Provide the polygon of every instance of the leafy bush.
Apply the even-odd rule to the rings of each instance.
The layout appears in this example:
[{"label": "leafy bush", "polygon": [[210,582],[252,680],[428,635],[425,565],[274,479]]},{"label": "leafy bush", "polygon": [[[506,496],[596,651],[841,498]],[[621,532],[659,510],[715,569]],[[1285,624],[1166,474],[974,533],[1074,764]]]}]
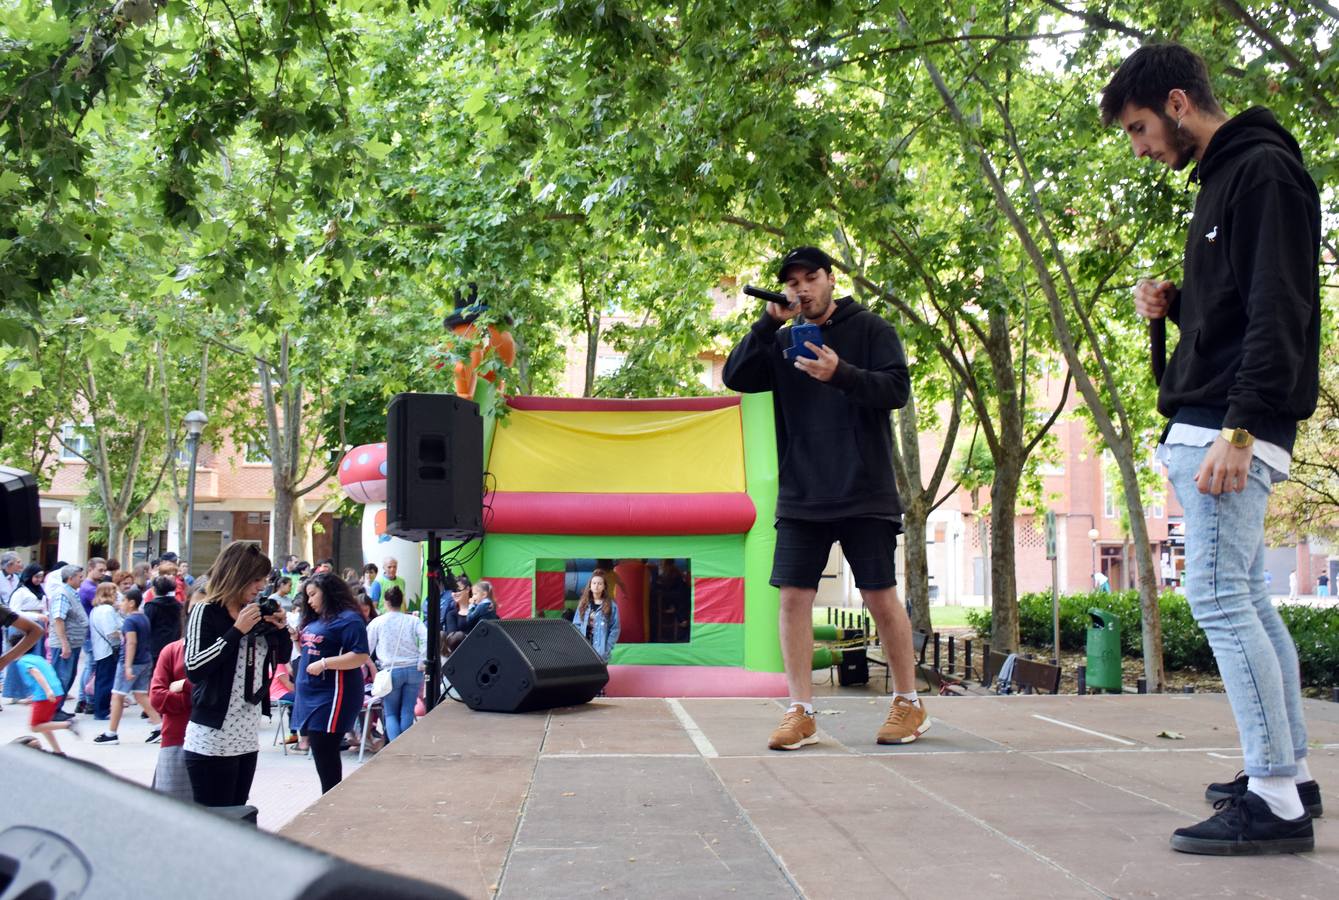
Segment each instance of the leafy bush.
[{"label": "leafy bush", "polygon": [[[1282,606],[1279,610],[1297,646],[1303,686],[1329,686],[1339,684],[1339,608],[1319,609],[1301,606]],[[1122,655],[1137,657],[1142,655],[1141,615],[1137,591],[1097,592],[1064,595],[1060,599],[1061,649],[1080,652],[1085,649],[1090,618],[1086,610],[1099,607],[1116,615],[1120,622]],[[1169,592],[1159,596],[1163,633],[1164,664],[1169,668],[1216,672],[1216,664],[1205,635],[1194,620],[1185,596]],[[1049,646],[1052,640],[1051,594],[1031,592],[1020,599],[1020,641],[1033,646]],[[980,635],[990,634],[991,616],[989,609],[969,610],[967,620]]]},{"label": "leafy bush", "polygon": [[1323,609],[1292,605],[1280,607],[1280,612],[1297,646],[1302,685],[1307,686],[1317,686],[1326,687],[1339,685],[1339,608]]}]

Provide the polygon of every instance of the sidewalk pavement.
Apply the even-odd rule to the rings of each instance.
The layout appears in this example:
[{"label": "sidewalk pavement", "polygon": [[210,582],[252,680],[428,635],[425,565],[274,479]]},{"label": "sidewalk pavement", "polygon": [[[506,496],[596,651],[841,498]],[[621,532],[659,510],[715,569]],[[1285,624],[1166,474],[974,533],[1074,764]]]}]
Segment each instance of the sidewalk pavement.
[{"label": "sidewalk pavement", "polygon": [[[249,802],[258,808],[258,825],[271,832],[279,831],[299,813],[320,797],[320,787],[313,763],[305,753],[284,755],[282,747],[273,745],[276,723],[262,718],[258,734],[260,754]],[[151,784],[159,749],[159,745],[144,743],[151,730],[148,720],[140,719],[140,708],[131,706],[126,712],[119,729],[120,744],[109,746],[95,745],[92,739],[105,730],[106,722],[94,722],[91,716],[79,715],[75,721],[82,737],[75,737],[65,730],[57,733],[61,748],[71,757],[96,763],[116,775],[147,786]],[[32,734],[29,724],[29,706],[6,701],[0,713],[0,743],[8,743],[22,736]],[[345,779],[359,768],[356,747],[343,755]],[[67,710],[75,707],[72,701],[66,704]]]}]

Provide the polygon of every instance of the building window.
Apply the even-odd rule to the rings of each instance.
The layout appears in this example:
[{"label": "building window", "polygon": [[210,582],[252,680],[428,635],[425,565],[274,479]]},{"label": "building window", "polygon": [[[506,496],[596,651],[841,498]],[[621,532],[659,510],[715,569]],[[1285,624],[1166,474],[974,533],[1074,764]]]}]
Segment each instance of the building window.
[{"label": "building window", "polygon": [[253,441],[248,441],[245,447],[245,454],[244,459],[245,463],[250,464],[269,465],[273,463],[268,454],[267,449],[263,444]]},{"label": "building window", "polygon": [[1105,518],[1116,518],[1118,514],[1118,474],[1114,471],[1115,466],[1114,457],[1110,452],[1104,450],[1102,454],[1103,504],[1103,514]]},{"label": "building window", "polygon": [[61,426],[61,437],[60,460],[65,461],[83,461],[91,449],[91,441],[83,430],[91,426],[87,425],[76,425],[72,423],[67,423]]}]

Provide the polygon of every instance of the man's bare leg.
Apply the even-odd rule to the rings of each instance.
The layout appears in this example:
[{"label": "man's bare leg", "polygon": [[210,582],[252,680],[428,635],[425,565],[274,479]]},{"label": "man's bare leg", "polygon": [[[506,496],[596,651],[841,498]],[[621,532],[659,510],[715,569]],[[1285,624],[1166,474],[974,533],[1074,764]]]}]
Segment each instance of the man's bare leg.
[{"label": "man's bare leg", "polygon": [[895,587],[877,590],[860,590],[865,604],[875,622],[885,656],[889,664],[895,692],[908,693],[916,691],[915,665],[915,655],[912,642],[912,626]]},{"label": "man's bare leg", "polygon": [[794,705],[802,704],[812,709],[813,604],[816,593],[815,589],[787,586],[780,587],[779,635],[791,704],[780,725],[771,735],[768,745],[771,750],[795,750],[818,742],[815,719],[811,712]]},{"label": "man's bare leg", "polygon": [[813,622],[813,605],[817,589],[788,586],[782,586],[780,592],[779,636],[790,700],[812,703]]},{"label": "man's bare leg", "polygon": [[892,702],[887,719],[876,735],[876,742],[880,744],[901,744],[913,742],[930,727],[930,720],[916,693],[915,663],[910,621],[895,589],[891,588],[876,590],[862,590],[862,596],[878,628],[885,655],[891,670],[896,695]]}]

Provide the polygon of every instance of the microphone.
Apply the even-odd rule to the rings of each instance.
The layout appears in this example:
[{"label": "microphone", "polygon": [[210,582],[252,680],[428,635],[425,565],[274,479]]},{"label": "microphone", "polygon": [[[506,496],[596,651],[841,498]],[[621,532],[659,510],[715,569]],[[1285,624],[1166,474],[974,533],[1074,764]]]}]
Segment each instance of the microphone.
[{"label": "microphone", "polygon": [[1151,319],[1148,324],[1150,339],[1151,361],[1155,384],[1160,385],[1166,366],[1166,338],[1165,319]]},{"label": "microphone", "polygon": [[750,285],[744,285],[743,292],[747,295],[762,299],[779,305],[788,308],[792,305],[788,299],[784,294],[760,288]]}]

